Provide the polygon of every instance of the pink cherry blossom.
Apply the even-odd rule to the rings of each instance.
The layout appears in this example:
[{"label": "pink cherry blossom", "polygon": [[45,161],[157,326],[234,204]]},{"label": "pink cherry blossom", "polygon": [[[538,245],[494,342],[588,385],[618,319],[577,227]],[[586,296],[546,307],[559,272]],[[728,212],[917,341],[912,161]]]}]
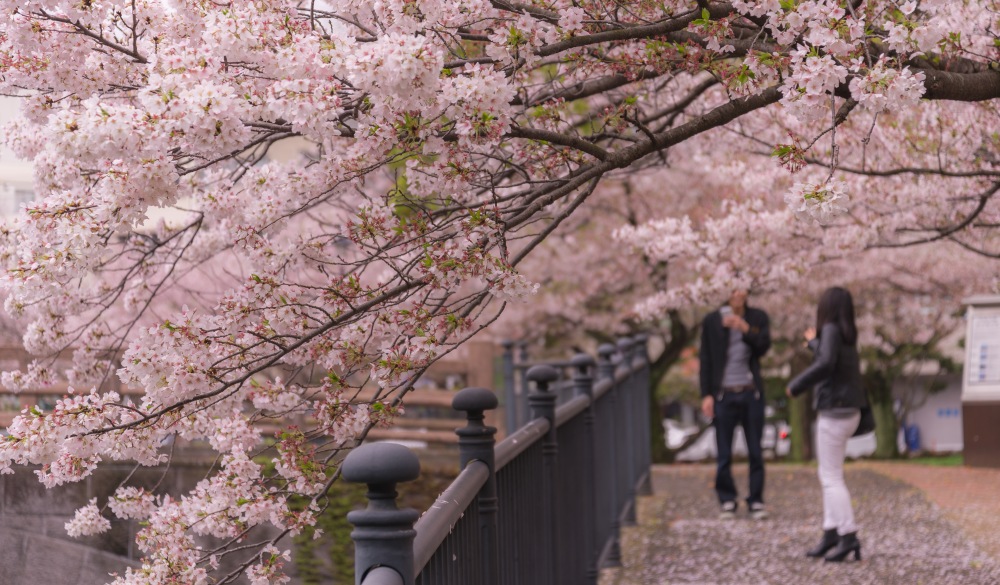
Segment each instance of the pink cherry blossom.
[{"label": "pink cherry blossom", "polygon": [[[21,412],[0,442],[0,472],[35,464],[45,486],[83,480],[105,461],[163,464],[175,442],[200,441],[218,452],[222,466],[190,492],[174,498],[122,488],[106,505],[114,513],[147,521],[138,538],[144,566],[126,572],[117,583],[210,583],[218,577],[218,558],[196,548],[200,535],[231,537],[253,526],[270,526],[287,535],[315,522],[316,509],[291,510],[289,497],[315,501],[335,478],[338,457],[372,426],[392,423],[418,373],[508,312],[531,315],[529,308],[619,332],[627,327],[587,313],[593,307],[623,307],[631,323],[694,311],[733,286],[800,287],[814,266],[842,266],[862,254],[945,241],[985,258],[1000,254],[995,237],[996,126],[995,11],[990,3],[882,0],[850,5],[828,0],[635,4],[618,11],[591,0],[520,4],[441,0],[205,2],[201,0],[0,0],[0,87],[21,98],[22,115],[3,131],[4,144],[34,164],[36,200],[0,226],[5,306],[34,361],[0,380],[12,389],[65,385],[67,395],[51,409]],[[278,541],[260,545],[246,576],[261,582],[282,583],[284,555]],[[274,433],[273,470],[258,461],[263,428]],[[609,281],[623,304],[599,302]],[[643,285],[624,287],[623,274],[644,276]]]}]

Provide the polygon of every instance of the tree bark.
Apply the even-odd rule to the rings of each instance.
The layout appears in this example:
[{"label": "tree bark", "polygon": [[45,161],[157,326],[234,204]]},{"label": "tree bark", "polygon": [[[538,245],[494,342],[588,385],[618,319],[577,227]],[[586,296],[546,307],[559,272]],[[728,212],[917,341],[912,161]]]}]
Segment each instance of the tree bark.
[{"label": "tree bark", "polygon": [[684,449],[688,445],[683,445],[674,451],[667,446],[663,422],[663,416],[657,394],[657,389],[673,365],[680,359],[683,349],[688,346],[692,338],[694,330],[683,323],[679,314],[675,311],[670,311],[670,318],[671,325],[669,338],[664,337],[665,346],[663,351],[650,365],[650,373],[649,404],[651,431],[650,437],[651,443],[651,458],[654,463],[672,463],[675,459],[678,452]]},{"label": "tree bark", "polygon": [[893,409],[892,384],[893,378],[878,370],[867,370],[864,375],[864,380],[876,423],[876,429],[875,433],[877,444],[873,457],[879,459],[891,459],[900,457],[897,441],[898,431],[898,424]]},{"label": "tree bark", "polygon": [[[813,456],[811,429],[812,425],[813,413],[809,396],[802,396],[789,399],[788,411],[790,430],[790,449],[788,457],[791,461],[801,462],[810,460]],[[791,369],[790,373],[793,378],[810,364],[810,354],[805,351],[796,351],[793,355],[790,363]]]}]

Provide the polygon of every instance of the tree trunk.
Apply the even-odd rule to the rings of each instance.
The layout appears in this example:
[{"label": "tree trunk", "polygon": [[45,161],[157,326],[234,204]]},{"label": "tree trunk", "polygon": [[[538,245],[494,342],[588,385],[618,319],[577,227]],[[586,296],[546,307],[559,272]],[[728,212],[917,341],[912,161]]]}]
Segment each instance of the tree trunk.
[{"label": "tree trunk", "polygon": [[893,408],[893,399],[891,390],[892,380],[879,371],[870,370],[865,373],[864,378],[866,387],[876,423],[876,428],[875,432],[877,444],[873,457],[879,459],[887,459],[898,458],[900,455],[897,442],[898,432],[898,425]]},{"label": "tree trunk", "polygon": [[[788,409],[789,425],[791,426],[789,460],[799,462],[808,461],[813,457],[811,425],[813,416],[811,404],[811,395],[806,394],[795,398],[789,398]],[[790,373],[792,379],[808,366],[811,358],[809,352],[803,350],[794,352],[790,362]]]},{"label": "tree trunk", "polygon": [[673,463],[675,455],[667,446],[664,427],[663,414],[656,393],[656,383],[650,383],[649,404],[651,452],[651,459],[653,463]]},{"label": "tree trunk", "polygon": [[808,398],[790,400],[788,408],[790,431],[790,448],[788,456],[789,460],[797,462],[808,461],[811,457],[811,449]]},{"label": "tree trunk", "polygon": [[680,359],[682,351],[690,342],[697,328],[688,328],[683,322],[679,314],[675,311],[670,311],[670,318],[671,327],[669,339],[664,338],[664,350],[650,365],[649,405],[651,429],[650,437],[651,443],[651,458],[653,463],[672,463],[677,453],[667,448],[663,421],[663,416],[657,395],[657,389],[673,365]]}]

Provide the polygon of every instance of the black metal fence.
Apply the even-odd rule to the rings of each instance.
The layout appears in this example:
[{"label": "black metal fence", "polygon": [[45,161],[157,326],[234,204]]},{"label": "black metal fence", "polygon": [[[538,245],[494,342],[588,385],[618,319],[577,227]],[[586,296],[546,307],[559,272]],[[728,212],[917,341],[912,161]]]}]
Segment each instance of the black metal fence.
[{"label": "black metal fence", "polygon": [[599,569],[619,564],[619,526],[635,522],[635,497],[649,489],[650,441],[648,408],[649,372],[645,335],[599,347],[597,360],[583,353],[558,366],[573,371],[568,378],[551,365],[536,364],[526,370],[524,378],[535,385],[526,398],[531,417],[496,445],[495,428],[484,425],[484,412],[498,407],[497,397],[489,390],[470,387],[455,394],[454,409],[466,412],[467,426],[457,430],[462,469],[458,477],[418,520],[416,511],[396,507],[396,484],[417,478],[420,464],[413,453],[398,444],[378,443],[360,446],[345,459],[342,467],[344,480],[368,484],[368,508],[347,515],[355,527],[356,581],[359,585],[470,585],[558,585],[597,584]]},{"label": "black metal fence", "polygon": [[521,427],[533,418],[529,397],[531,386],[527,377],[527,371],[535,365],[547,365],[555,369],[559,376],[557,380],[551,384],[550,389],[556,396],[557,405],[562,405],[573,397],[574,387],[572,383],[573,369],[572,360],[558,361],[539,361],[530,359],[527,342],[508,341],[502,342],[503,352],[501,358],[501,363],[504,386],[501,398],[505,416],[505,429],[509,431]]}]

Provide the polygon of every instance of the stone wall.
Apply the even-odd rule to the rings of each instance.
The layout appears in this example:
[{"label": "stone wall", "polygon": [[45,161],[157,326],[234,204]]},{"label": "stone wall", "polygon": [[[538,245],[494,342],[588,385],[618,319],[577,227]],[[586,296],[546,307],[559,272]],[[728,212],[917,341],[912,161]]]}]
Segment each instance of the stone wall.
[{"label": "stone wall", "polygon": [[134,561],[81,544],[16,529],[5,523],[0,528],[0,582],[16,585],[24,584],[45,585],[104,585],[112,580],[111,573],[124,573],[126,567],[139,565]]},{"label": "stone wall", "polygon": [[[135,534],[141,528],[135,520],[118,520],[106,514],[113,527],[104,534],[80,538],[72,538],[66,534],[65,524],[73,518],[76,509],[96,497],[98,506],[104,506],[119,484],[132,473],[129,485],[138,485],[174,496],[187,492],[209,472],[211,466],[192,457],[175,458],[169,467],[138,467],[112,464],[100,466],[91,476],[80,482],[47,489],[39,482],[32,468],[17,468],[14,474],[0,476],[0,583],[15,585],[100,585],[111,582],[110,572],[124,573],[127,566],[139,567],[140,552],[135,546]],[[234,568],[240,559],[223,560],[222,568]],[[206,539],[202,544],[206,550],[218,546],[219,542]]]}]

